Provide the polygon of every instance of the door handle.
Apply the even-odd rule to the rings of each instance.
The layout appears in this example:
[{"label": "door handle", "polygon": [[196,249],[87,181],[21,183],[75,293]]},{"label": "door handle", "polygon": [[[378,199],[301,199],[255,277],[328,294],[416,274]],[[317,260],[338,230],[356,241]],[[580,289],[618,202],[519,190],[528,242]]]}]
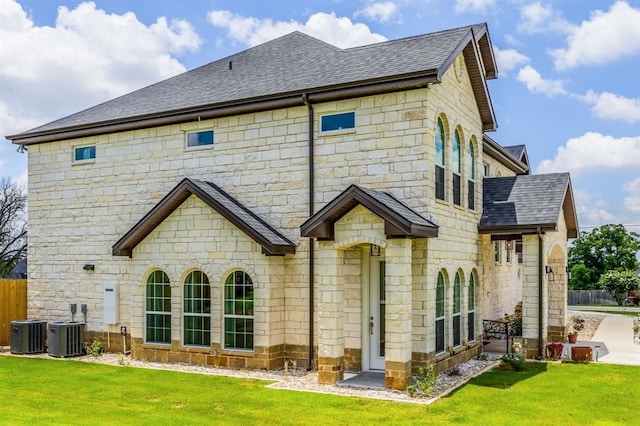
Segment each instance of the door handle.
[{"label": "door handle", "polygon": [[371,317],[370,320],[370,325],[369,323],[370,329],[370,334],[373,335],[374,333],[374,324],[373,317]]}]

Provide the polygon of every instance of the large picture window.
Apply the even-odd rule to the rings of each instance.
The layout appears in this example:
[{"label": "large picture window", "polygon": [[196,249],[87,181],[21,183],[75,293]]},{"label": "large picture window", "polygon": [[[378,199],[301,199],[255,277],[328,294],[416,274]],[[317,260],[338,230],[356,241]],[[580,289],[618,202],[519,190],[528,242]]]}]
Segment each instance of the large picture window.
[{"label": "large picture window", "polygon": [[441,200],[445,200],[445,137],[444,126],[441,118],[438,118],[436,123],[435,142],[435,197]]},{"label": "large picture window", "polygon": [[247,350],[253,350],[254,346],[254,289],[252,280],[249,275],[242,271],[235,271],[228,276],[225,281],[224,292],[224,316],[225,348]]},{"label": "large picture window", "polygon": [[435,338],[436,342],[436,353],[444,352],[445,348],[445,285],[443,273],[439,272],[437,280],[436,293],[436,318],[435,322],[436,334]]},{"label": "large picture window", "polygon": [[452,178],[453,200],[454,205],[461,205],[461,148],[460,135],[457,129],[454,133],[454,139],[452,147],[452,161],[453,171]]},{"label": "large picture window", "polygon": [[146,287],[146,302],[145,306],[146,316],[146,342],[167,344],[171,343],[171,290],[169,278],[165,272],[158,270],[151,273],[147,280]]},{"label": "large picture window", "polygon": [[211,304],[209,279],[205,273],[201,271],[192,271],[186,278],[184,284],[183,310],[184,316],[184,337],[183,341],[184,345],[211,347]]},{"label": "large picture window", "polygon": [[453,341],[453,346],[456,347],[461,345],[461,337],[462,333],[461,320],[461,281],[460,274],[456,273],[454,280],[453,293],[453,315],[452,319]]}]

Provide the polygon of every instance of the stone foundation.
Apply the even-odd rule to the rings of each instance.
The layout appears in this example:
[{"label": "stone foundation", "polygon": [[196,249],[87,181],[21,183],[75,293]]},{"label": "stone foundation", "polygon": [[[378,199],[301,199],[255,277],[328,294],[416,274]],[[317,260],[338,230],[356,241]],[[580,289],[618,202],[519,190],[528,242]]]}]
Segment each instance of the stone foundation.
[{"label": "stone foundation", "polygon": [[412,372],[413,374],[417,373],[417,369],[428,364],[435,364],[437,371],[441,373],[473,358],[473,357],[482,353],[482,345],[478,342],[474,342],[467,345],[448,352],[442,353],[437,355],[433,352],[429,353],[413,352],[412,355]]},{"label": "stone foundation", "polygon": [[564,342],[566,339],[566,335],[565,328],[560,326],[548,326],[547,331],[547,341],[550,342]]},{"label": "stone foundation", "polygon": [[334,384],[343,380],[344,376],[344,358],[342,357],[335,358],[325,357],[318,357],[318,383],[323,384]]},{"label": "stone foundation", "polygon": [[92,331],[87,330],[85,336],[87,346],[89,345],[95,340],[101,341],[103,345],[103,351],[109,353],[123,353],[127,350],[131,350],[131,337],[128,333],[125,337],[126,349],[123,346],[123,336],[119,333],[112,333]]},{"label": "stone foundation", "polygon": [[[538,344],[539,340],[534,338],[523,338],[522,341],[523,352],[523,356],[528,359],[537,359],[538,355],[539,355],[538,350]],[[545,346],[547,342],[543,340],[542,347],[542,352],[541,356],[544,357]]]},{"label": "stone foundation", "polygon": [[358,372],[362,371],[362,360],[361,349],[345,348],[344,355],[345,371],[350,372]]},{"label": "stone foundation", "polygon": [[411,382],[412,361],[403,362],[385,361],[385,387],[404,391]]}]

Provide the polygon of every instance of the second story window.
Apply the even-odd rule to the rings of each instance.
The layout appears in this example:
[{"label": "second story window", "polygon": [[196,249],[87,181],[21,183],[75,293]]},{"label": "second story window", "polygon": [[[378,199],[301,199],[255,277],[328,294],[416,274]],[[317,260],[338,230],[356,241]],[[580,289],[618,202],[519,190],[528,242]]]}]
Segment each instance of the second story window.
[{"label": "second story window", "polygon": [[470,140],[469,145],[467,151],[467,171],[468,185],[467,183],[468,191],[468,207],[471,211],[475,209],[475,154],[472,140]]},{"label": "second story window", "polygon": [[440,117],[438,118],[436,123],[435,142],[435,195],[437,199],[444,200],[445,198],[445,139],[444,126]]},{"label": "second story window", "polygon": [[457,129],[454,133],[454,139],[452,149],[452,156],[453,176],[452,180],[453,198],[453,203],[456,205],[461,205],[461,148],[460,135]]},{"label": "second story window", "polygon": [[186,144],[187,148],[199,147],[204,146],[213,145],[214,141],[214,130],[207,130],[205,131],[201,131],[191,132],[187,133],[186,138]]},{"label": "second story window", "polygon": [[74,161],[79,161],[94,160],[96,157],[96,146],[85,146],[83,147],[76,147],[74,153]]},{"label": "second story window", "polygon": [[355,112],[345,112],[347,113],[331,114],[321,116],[321,132],[331,132],[336,131],[351,130],[355,129]]}]

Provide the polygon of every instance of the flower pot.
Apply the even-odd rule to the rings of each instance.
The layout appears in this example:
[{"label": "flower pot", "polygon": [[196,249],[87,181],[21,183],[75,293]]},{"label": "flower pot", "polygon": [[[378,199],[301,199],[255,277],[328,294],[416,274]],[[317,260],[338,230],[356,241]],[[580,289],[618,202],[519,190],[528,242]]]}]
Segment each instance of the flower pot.
[{"label": "flower pot", "polygon": [[588,362],[592,360],[592,348],[588,346],[573,346],[571,352],[571,356],[572,360],[577,362],[581,361]]},{"label": "flower pot", "polygon": [[574,344],[577,342],[577,334],[570,334],[569,336],[568,334],[568,339],[569,343]]},{"label": "flower pot", "polygon": [[547,344],[546,348],[548,353],[548,358],[556,360],[560,358],[562,355],[563,348],[563,344],[561,343],[552,342],[552,343]]}]

